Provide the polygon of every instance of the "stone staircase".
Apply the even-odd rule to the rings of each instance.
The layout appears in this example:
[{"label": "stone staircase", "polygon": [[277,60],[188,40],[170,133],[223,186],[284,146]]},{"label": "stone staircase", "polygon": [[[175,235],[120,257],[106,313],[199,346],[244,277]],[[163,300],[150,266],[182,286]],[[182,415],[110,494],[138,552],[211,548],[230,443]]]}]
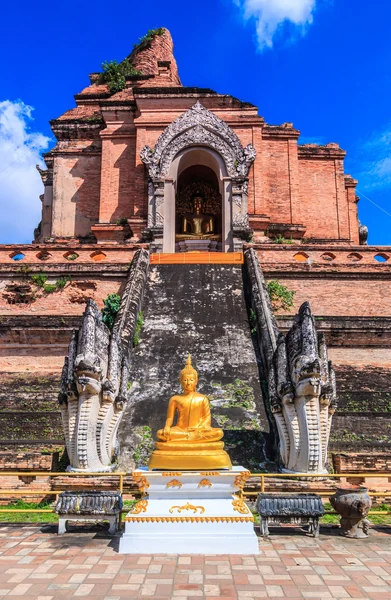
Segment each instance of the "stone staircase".
[{"label": "stone staircase", "polygon": [[259,376],[258,357],[253,343],[244,293],[242,265],[201,264],[177,265],[151,265],[143,303],[144,322],[139,343],[134,352],[130,378],[132,383],[129,406],[120,426],[121,466],[128,470],[131,464],[146,463],[156,431],[163,426],[169,398],[180,391],[179,376],[189,352],[199,373],[198,389],[210,397],[214,426],[220,426],[225,432],[224,440],[233,462],[257,470],[265,460],[265,449],[270,440],[269,426],[264,406]]}]

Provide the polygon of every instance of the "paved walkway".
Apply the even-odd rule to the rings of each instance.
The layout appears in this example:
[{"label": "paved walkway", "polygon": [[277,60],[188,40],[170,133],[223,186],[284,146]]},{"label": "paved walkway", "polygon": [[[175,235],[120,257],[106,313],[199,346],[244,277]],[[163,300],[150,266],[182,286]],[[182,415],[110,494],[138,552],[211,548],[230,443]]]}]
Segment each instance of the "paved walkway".
[{"label": "paved walkway", "polygon": [[252,598],[329,599],[391,599],[391,528],[371,532],[371,536],[365,541],[350,540],[339,537],[335,529],[324,529],[318,541],[292,529],[292,535],[287,535],[288,530],[272,535],[269,541],[260,540],[260,556],[118,555],[119,536],[111,537],[98,528],[57,536],[55,527],[1,526],[0,531],[0,598],[35,600],[88,597],[94,600],[119,600],[131,598],[162,600],[227,600]]}]

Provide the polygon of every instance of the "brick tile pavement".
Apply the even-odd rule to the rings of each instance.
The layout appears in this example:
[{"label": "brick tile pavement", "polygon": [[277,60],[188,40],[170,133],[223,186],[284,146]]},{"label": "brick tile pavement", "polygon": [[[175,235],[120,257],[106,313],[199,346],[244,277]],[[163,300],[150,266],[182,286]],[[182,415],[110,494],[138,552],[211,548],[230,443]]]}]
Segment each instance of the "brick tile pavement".
[{"label": "brick tile pavement", "polygon": [[0,599],[47,600],[86,598],[93,600],[122,600],[133,598],[144,600],[256,600],[260,598],[277,598],[324,600],[330,599],[391,600],[391,528],[372,530],[367,540],[351,540],[339,537],[336,529],[324,528],[319,539],[314,539],[294,529],[273,529],[269,541],[259,540],[260,554],[256,556],[176,555],[118,555],[119,536],[108,536],[103,528],[80,528],[58,537],[54,526],[0,526]]}]

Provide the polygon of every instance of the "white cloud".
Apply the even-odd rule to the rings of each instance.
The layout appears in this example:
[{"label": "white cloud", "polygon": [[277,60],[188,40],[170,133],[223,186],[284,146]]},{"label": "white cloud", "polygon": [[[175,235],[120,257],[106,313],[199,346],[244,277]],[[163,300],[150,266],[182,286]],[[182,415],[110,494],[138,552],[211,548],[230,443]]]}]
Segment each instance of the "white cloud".
[{"label": "white cloud", "polygon": [[41,218],[41,203],[38,196],[43,193],[43,187],[40,176],[36,169],[36,164],[45,167],[39,153],[48,147],[51,139],[38,132],[30,131],[29,123],[33,120],[32,115],[33,108],[19,100],[14,102],[7,100],[0,102],[0,227],[0,243],[30,243],[33,238],[33,231]]},{"label": "white cloud", "polygon": [[355,173],[358,177],[360,187],[371,188],[382,188],[391,187],[391,123],[381,131],[374,133],[371,138],[360,143],[357,146],[352,152],[352,162]]},{"label": "white cloud", "polygon": [[276,35],[279,33],[284,25],[290,25],[290,32],[293,33],[292,27],[303,35],[306,30],[307,26],[311,24],[313,20],[313,14],[317,0],[233,0],[235,4],[241,6],[243,10],[245,19],[254,18],[256,23],[256,30],[259,49],[271,48]]}]

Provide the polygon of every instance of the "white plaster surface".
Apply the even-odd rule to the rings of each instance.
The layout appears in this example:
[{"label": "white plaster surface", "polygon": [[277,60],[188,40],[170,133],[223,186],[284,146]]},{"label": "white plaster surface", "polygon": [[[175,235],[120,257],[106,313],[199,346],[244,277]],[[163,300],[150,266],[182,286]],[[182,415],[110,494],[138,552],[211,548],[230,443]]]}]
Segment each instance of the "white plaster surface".
[{"label": "white plaster surface", "polygon": [[[257,537],[254,530],[251,512],[244,503],[239,508],[233,504],[239,497],[233,494],[240,490],[238,475],[247,471],[242,467],[235,467],[229,471],[212,472],[190,471],[181,473],[150,471],[138,471],[135,475],[144,477],[149,485],[147,490],[149,494],[142,499],[148,503],[140,513],[130,512],[125,518],[125,532],[120,541],[119,553],[125,554],[162,553],[219,554],[259,554]],[[205,480],[210,484],[205,486]]]}]

